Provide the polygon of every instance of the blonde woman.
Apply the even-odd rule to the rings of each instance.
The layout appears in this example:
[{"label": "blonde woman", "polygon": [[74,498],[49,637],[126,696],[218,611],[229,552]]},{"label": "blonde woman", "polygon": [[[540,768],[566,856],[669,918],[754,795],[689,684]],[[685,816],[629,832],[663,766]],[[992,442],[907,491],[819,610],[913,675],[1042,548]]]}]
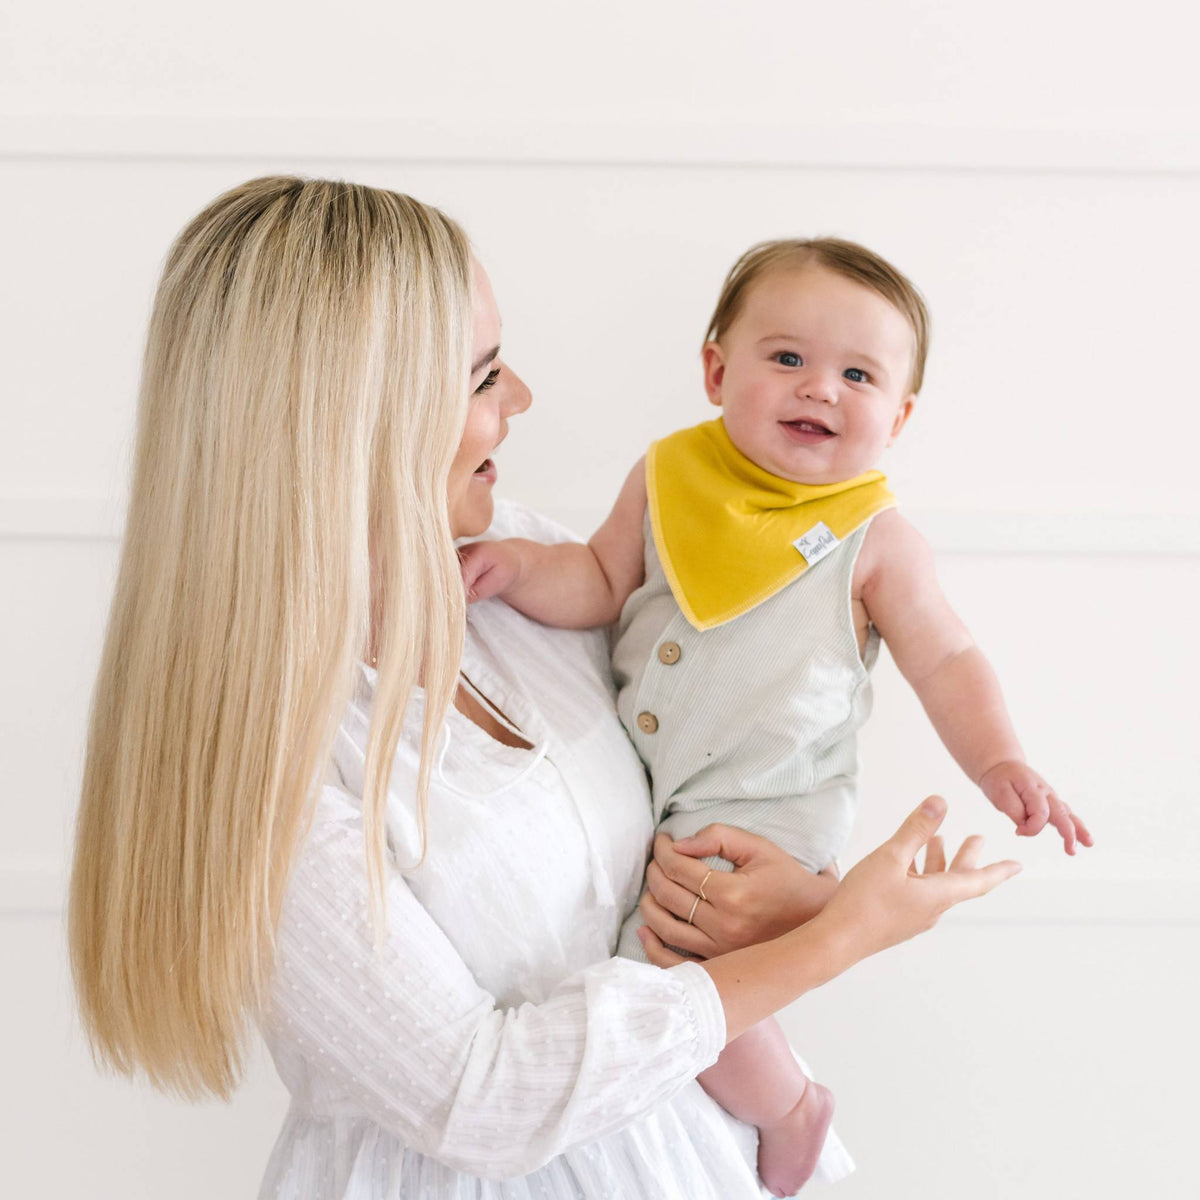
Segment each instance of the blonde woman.
[{"label": "blonde woman", "polygon": [[[651,827],[645,776],[616,719],[602,635],[544,628],[494,600],[466,612],[453,540],[469,536],[559,536],[537,515],[492,502],[493,452],[531,397],[500,356],[498,315],[487,279],[454,222],[409,197],[344,182],[258,178],[221,196],[190,223],[172,248],[155,301],[144,367],[132,495],[121,566],[92,713],[70,901],[71,952],[82,1017],[100,1062],[186,1096],[230,1096],[257,1023],[294,1098],[261,1190],[280,1197],[759,1197],[751,1132],[728,1117],[693,1082],[729,1039],[864,957],[929,927],[949,905],[988,890],[1018,869],[1012,862],[976,868],[978,841],[969,840],[947,871],[936,831],[945,806],[931,798],[825,899],[825,889],[767,841],[721,831],[737,870],[719,881],[660,841],[660,908],[648,909],[650,966],[609,957],[624,914],[636,901]],[[684,919],[707,931],[715,957],[682,963],[664,947]],[[839,1147],[827,1144],[825,1178],[848,1169]]]}]

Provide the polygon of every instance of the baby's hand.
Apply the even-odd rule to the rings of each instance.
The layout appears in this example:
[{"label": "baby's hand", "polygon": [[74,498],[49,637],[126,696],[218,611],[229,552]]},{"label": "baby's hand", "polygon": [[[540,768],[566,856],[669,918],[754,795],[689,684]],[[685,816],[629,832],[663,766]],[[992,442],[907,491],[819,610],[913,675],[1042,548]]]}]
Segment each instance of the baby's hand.
[{"label": "baby's hand", "polygon": [[515,582],[520,574],[520,554],[514,547],[504,541],[481,541],[462,546],[458,550],[466,596],[469,603],[486,599],[501,594]]},{"label": "baby's hand", "polygon": [[1022,761],[1004,761],[990,768],[979,781],[979,785],[992,805],[1014,822],[1018,836],[1035,836],[1049,823],[1061,834],[1067,854],[1074,855],[1077,843],[1090,847],[1093,843],[1092,836],[1080,818],[1074,815],[1039,774]]}]

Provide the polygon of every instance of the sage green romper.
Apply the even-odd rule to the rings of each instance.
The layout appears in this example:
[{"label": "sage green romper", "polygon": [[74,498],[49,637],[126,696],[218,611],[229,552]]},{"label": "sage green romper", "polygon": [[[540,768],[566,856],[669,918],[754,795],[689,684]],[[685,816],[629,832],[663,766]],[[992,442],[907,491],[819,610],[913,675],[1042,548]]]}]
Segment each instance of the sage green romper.
[{"label": "sage green romper", "polygon": [[[850,583],[869,520],[772,597],[740,616],[706,631],[697,631],[679,610],[664,572],[646,519],[645,583],[629,597],[617,625],[613,657],[619,715],[649,772],[655,825],[678,840],[715,821],[738,826],[773,840],[812,872],[826,868],[847,844],[856,811],[857,730],[869,714],[871,703],[869,672],[877,657],[879,637],[873,627],[860,657],[853,620]],[[617,954],[646,961],[635,931],[643,922],[636,908],[623,925]],[[723,859],[708,860],[716,869],[732,869]]]}]

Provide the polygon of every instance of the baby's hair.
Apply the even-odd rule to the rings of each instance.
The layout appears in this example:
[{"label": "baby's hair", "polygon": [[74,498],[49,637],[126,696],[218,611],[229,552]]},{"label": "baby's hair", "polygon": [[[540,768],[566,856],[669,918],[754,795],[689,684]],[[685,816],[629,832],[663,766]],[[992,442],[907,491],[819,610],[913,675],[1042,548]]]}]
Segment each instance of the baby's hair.
[{"label": "baby's hair", "polygon": [[763,242],[753,246],[740,257],[727,275],[708,327],[705,341],[719,341],[738,317],[753,284],[772,270],[816,264],[866,287],[883,297],[906,318],[914,334],[914,356],[908,391],[920,392],[929,342],[930,319],[924,300],[913,284],[898,270],[877,254],[857,243],[837,238],[822,237],[810,239],[782,239]]}]

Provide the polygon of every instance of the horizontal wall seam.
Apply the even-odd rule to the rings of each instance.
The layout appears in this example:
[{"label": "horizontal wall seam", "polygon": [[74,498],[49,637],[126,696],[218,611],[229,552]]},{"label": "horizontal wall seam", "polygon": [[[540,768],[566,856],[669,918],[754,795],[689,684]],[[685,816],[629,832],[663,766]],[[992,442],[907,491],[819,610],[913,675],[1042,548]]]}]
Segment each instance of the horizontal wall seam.
[{"label": "horizontal wall seam", "polygon": [[699,167],[719,169],[787,168],[1179,175],[1200,175],[1200,129],[1165,126],[1073,128],[1033,128],[856,122],[813,126],[782,123],[659,118],[629,121],[513,114],[490,122],[467,117],[436,120],[223,116],[63,115],[0,115],[0,158],[36,160],[71,159],[105,161],[239,161],[243,160],[356,161],[559,167]]},{"label": "horizontal wall seam", "polygon": [[[937,552],[950,554],[1079,555],[1093,557],[1200,556],[1200,515],[1177,513],[1049,513],[984,510],[904,509],[906,515],[923,533]],[[119,540],[124,506],[112,496],[50,497],[0,496],[0,542],[114,542]],[[587,513],[556,511],[554,516],[568,526],[585,533],[595,523]]]}]

